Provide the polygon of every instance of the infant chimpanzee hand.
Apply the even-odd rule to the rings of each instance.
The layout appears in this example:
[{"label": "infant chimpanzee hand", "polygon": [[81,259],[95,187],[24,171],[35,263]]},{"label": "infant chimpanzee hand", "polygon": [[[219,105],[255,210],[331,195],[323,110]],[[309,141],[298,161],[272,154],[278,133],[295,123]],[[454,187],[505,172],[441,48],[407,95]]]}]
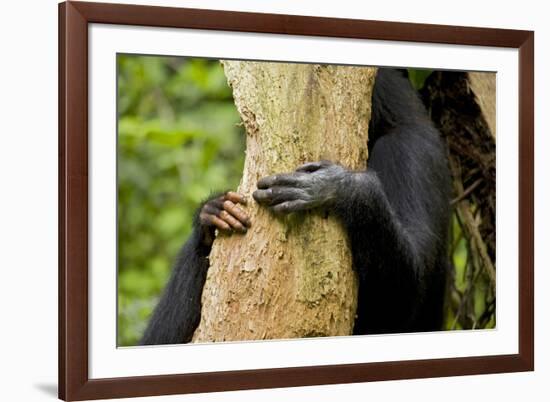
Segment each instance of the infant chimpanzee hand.
[{"label": "infant chimpanzee hand", "polygon": [[327,161],[321,161],[303,164],[295,172],[286,174],[279,174],[263,178],[257,182],[258,189],[253,194],[254,199],[259,203],[264,204],[277,213],[289,213],[323,207],[329,207],[333,205],[337,198],[343,182],[349,172],[340,165]]},{"label": "infant chimpanzee hand", "polygon": [[200,224],[204,230],[204,235],[202,239],[202,243],[208,246],[212,244],[214,237],[214,230],[218,229],[227,233],[237,232],[242,233],[246,233],[251,224],[250,220],[244,211],[238,204],[246,205],[246,200],[244,196],[235,192],[229,191],[222,195],[209,200],[203,205],[199,213],[199,220]]}]

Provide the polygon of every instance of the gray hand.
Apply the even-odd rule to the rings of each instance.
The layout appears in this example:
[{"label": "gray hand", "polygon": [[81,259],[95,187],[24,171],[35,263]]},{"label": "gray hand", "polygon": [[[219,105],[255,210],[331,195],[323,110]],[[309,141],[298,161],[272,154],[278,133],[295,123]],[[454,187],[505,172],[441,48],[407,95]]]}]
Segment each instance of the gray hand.
[{"label": "gray hand", "polygon": [[267,206],[276,213],[289,213],[331,206],[337,199],[342,183],[348,172],[341,166],[329,161],[320,161],[305,164],[301,166],[293,173],[273,175],[260,179],[257,184],[258,189],[253,194],[254,199],[259,203]]}]

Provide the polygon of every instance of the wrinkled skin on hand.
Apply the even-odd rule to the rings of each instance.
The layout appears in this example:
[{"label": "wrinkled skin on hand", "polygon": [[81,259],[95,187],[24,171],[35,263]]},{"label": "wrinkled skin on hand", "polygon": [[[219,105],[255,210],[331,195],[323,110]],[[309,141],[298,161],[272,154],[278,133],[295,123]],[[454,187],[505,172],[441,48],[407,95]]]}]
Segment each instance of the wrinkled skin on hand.
[{"label": "wrinkled skin on hand", "polygon": [[332,206],[336,201],[342,185],[349,173],[343,166],[324,160],[316,162],[307,163],[299,167],[295,172],[275,175],[262,178],[257,183],[258,190],[254,191],[253,196],[257,202],[268,207],[275,213],[284,214]]},{"label": "wrinkled skin on hand", "polygon": [[200,210],[199,215],[199,222],[201,226],[203,234],[201,241],[202,245],[211,246],[214,239],[214,231],[217,229],[227,234],[236,233],[245,234],[251,225],[250,219],[246,213],[239,205],[246,205],[246,200],[244,196],[231,190],[207,201]]}]

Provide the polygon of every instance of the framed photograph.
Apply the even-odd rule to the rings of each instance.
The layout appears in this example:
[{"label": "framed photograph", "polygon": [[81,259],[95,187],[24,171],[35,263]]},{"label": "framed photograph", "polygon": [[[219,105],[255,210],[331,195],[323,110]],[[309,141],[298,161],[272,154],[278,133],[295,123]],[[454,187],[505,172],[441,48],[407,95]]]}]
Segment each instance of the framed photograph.
[{"label": "framed photograph", "polygon": [[59,5],[59,397],[65,401],[526,371],[534,370],[533,260],[534,208],[534,32],[526,31],[68,1]]}]

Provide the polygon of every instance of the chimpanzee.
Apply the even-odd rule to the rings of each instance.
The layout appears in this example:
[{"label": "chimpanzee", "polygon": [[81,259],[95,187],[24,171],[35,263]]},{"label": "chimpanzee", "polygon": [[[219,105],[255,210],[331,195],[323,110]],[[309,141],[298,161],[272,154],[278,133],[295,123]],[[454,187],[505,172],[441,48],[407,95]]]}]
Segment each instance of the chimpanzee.
[{"label": "chimpanzee", "polygon": [[[378,69],[372,99],[372,113],[369,129],[369,158],[367,171],[351,171],[331,161],[311,162],[297,168],[295,172],[275,175],[259,180],[253,196],[255,201],[279,214],[297,213],[315,208],[329,210],[339,218],[349,237],[353,258],[353,266],[359,278],[359,299],[353,334],[370,334],[432,331],[442,329],[443,309],[448,267],[448,234],[450,218],[450,177],[445,150],[439,132],[435,129],[415,91],[403,71],[392,69]],[[146,329],[140,344],[168,344],[189,342],[200,320],[202,291],[209,263],[208,258],[216,229],[228,232],[245,233],[252,223],[239,205],[247,204],[245,198],[234,191],[213,197],[204,203],[196,214],[193,232],[181,250],[171,277]]]}]

